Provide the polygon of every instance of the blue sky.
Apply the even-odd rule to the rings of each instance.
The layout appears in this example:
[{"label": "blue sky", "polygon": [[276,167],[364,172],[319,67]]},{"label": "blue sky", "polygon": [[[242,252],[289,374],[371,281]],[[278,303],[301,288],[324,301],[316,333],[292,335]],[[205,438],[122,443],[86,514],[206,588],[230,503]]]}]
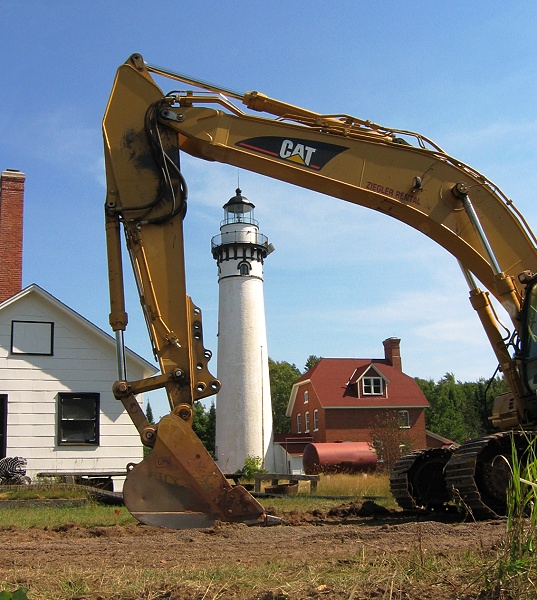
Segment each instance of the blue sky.
[{"label": "blue sky", "polygon": [[[2,73],[0,97],[0,169],[19,169],[26,173],[23,283],[36,283],[108,332],[109,313],[103,217],[105,189],[101,132],[101,121],[117,67],[136,51],[149,62],[242,92],[254,90],[321,113],[346,113],[392,127],[420,132],[498,184],[533,225],[536,221],[535,182],[537,114],[535,66],[537,62],[537,4],[530,2],[339,1],[207,2],[160,1],[0,1]],[[438,379],[449,371],[462,381],[491,376],[497,363],[468,300],[467,287],[455,259],[427,238],[404,225],[363,208],[230,167],[183,157],[183,171],[189,186],[189,211],[185,225],[188,292],[203,310],[205,345],[216,353],[217,273],[210,251],[210,238],[217,234],[223,205],[234,193],[238,177],[244,194],[255,204],[260,227],[277,249],[265,262],[265,295],[269,356],[303,367],[309,354],[336,357],[383,357],[382,340],[400,336],[404,370],[411,376]],[[147,359],[152,359],[134,288],[129,283],[127,344]]]}]

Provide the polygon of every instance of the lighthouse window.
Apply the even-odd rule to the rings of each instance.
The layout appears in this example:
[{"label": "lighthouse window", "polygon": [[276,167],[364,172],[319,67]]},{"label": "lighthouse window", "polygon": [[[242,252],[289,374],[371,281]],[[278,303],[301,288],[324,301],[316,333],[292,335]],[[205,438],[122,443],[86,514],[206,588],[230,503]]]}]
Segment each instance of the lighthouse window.
[{"label": "lighthouse window", "polygon": [[249,275],[250,273],[250,265],[246,262],[242,262],[241,264],[240,262],[239,269],[240,275]]}]

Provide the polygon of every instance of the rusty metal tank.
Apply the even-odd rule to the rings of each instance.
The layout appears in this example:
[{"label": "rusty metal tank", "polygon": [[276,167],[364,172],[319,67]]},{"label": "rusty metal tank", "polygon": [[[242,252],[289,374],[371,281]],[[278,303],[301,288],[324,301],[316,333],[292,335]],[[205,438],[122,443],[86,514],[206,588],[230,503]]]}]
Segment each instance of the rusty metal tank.
[{"label": "rusty metal tank", "polygon": [[371,444],[367,442],[339,442],[337,443],[311,443],[306,446],[303,453],[303,467],[306,474],[332,473],[339,472],[351,473],[371,470],[375,468],[378,459],[377,454]]}]

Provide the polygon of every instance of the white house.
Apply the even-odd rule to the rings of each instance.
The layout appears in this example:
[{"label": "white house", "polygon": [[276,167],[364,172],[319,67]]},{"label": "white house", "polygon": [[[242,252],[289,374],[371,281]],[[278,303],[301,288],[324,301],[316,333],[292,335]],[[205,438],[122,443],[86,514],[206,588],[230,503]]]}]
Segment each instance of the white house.
[{"label": "white house", "polygon": [[[93,472],[100,473],[124,471],[128,463],[141,461],[143,448],[138,434],[122,404],[113,397],[111,386],[117,378],[114,339],[38,286],[33,284],[0,304],[0,456],[20,456],[27,459],[27,474],[33,479],[38,472]],[[127,351],[127,367],[130,379],[135,380],[154,375],[156,370],[152,365],[131,351]]]},{"label": "white house", "polygon": [[[112,386],[117,377],[117,364],[114,339],[34,283],[22,290],[22,258],[24,174],[13,169],[0,173],[0,458],[20,456],[27,460],[27,475],[34,479],[38,472],[125,473],[127,464],[139,462],[143,456],[143,448],[137,431],[121,403],[113,397]],[[154,375],[158,369],[134,353],[126,351],[128,379],[137,380]]]}]

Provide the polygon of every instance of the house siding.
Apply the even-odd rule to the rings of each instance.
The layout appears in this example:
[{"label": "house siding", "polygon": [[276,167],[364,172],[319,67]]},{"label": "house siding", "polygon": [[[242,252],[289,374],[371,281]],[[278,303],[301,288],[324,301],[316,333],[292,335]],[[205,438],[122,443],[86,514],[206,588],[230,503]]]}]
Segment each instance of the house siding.
[{"label": "house siding", "polygon": [[[302,429],[301,433],[311,436],[313,442],[322,442],[327,441],[324,439],[325,421],[324,411],[322,408],[314,388],[311,383],[307,383],[300,386],[297,395],[291,420],[291,430],[295,435],[297,432],[297,414],[301,414]],[[310,425],[309,432],[305,432],[305,413],[309,411],[310,419]],[[316,409],[318,412],[318,430],[314,429],[314,413]],[[304,403],[304,393],[308,392],[308,402]]]},{"label": "house siding", "polygon": [[408,408],[387,409],[365,408],[363,409],[327,409],[325,413],[326,432],[324,441],[328,442],[363,441],[372,441],[372,433],[384,419],[397,415],[398,410],[407,410],[409,414],[410,427],[408,431],[413,443],[414,448],[426,448],[425,421],[423,408],[416,409]]},{"label": "house siding", "polygon": [[[8,395],[6,456],[22,456],[28,460],[27,474],[33,478],[41,471],[123,471],[129,462],[139,462],[143,457],[143,450],[138,433],[120,402],[115,399],[111,391],[113,382],[117,379],[114,342],[88,323],[88,327],[71,318],[66,307],[60,308],[44,299],[40,293],[28,293],[0,310],[0,393]],[[98,393],[100,398],[99,445],[57,445],[58,425],[57,418],[58,396],[59,392]],[[12,320],[54,322],[54,351],[52,356],[38,355],[10,355]],[[134,380],[152,375],[151,366],[127,358],[129,377]]]}]

